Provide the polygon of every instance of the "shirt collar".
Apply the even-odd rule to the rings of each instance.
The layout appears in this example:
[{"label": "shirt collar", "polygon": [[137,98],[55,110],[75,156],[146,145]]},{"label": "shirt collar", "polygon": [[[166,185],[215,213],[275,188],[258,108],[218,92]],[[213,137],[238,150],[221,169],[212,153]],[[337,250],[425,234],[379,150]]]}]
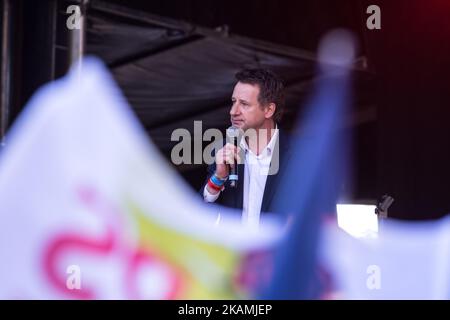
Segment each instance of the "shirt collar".
[{"label": "shirt collar", "polygon": [[[277,125],[276,125],[274,134],[272,135],[271,139],[267,145],[258,156],[254,155],[258,158],[269,157],[271,156],[275,146],[276,141],[278,140],[279,130]],[[250,152],[253,154],[249,148],[247,143],[245,139],[243,137],[240,142],[240,147],[246,152],[244,153]]]}]

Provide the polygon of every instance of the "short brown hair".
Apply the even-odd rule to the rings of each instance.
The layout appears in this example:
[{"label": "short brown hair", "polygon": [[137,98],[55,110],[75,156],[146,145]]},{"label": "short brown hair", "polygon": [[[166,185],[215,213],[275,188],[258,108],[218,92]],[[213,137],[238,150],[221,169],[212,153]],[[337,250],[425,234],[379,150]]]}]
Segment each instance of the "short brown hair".
[{"label": "short brown hair", "polygon": [[280,121],[282,117],[285,102],[284,89],[284,85],[280,78],[272,72],[266,69],[258,68],[253,69],[245,69],[236,73],[235,77],[239,82],[247,84],[258,85],[260,89],[258,97],[259,104],[266,105],[270,103],[275,103],[276,107],[273,117],[276,122]]}]

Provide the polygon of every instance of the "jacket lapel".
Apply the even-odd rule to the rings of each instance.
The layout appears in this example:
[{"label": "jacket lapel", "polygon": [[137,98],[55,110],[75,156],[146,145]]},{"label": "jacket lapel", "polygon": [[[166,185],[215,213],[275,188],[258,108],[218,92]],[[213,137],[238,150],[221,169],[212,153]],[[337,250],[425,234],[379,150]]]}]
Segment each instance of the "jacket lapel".
[{"label": "jacket lapel", "polygon": [[261,208],[261,213],[263,212],[267,212],[271,203],[273,196],[274,193],[276,189],[277,180],[278,180],[276,177],[279,173],[276,175],[268,175],[266,183]]},{"label": "jacket lapel", "polygon": [[279,141],[278,139],[279,147],[279,169],[277,173],[272,175],[268,175],[267,177],[261,208],[261,212],[270,212],[273,198],[276,192],[279,188],[279,184],[283,177],[284,173],[289,157],[289,141],[287,136],[280,128],[279,133]]}]

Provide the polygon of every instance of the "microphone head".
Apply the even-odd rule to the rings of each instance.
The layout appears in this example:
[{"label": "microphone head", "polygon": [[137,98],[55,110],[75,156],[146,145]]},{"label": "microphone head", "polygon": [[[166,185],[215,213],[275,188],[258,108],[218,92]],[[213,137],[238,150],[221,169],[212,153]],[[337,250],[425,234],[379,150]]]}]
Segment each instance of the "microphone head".
[{"label": "microphone head", "polygon": [[243,137],[243,130],[239,128],[232,126],[231,126],[226,130],[226,134],[227,142],[234,144],[236,146],[238,146],[242,137]]},{"label": "microphone head", "polygon": [[240,134],[240,129],[236,127],[232,126],[230,126],[226,131],[227,136],[231,138],[237,138]]}]

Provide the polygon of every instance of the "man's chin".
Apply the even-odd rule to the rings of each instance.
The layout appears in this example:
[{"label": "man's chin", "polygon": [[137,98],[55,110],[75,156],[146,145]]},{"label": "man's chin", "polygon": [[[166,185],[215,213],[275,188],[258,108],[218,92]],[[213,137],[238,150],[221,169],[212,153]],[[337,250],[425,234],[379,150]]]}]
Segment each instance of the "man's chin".
[{"label": "man's chin", "polygon": [[238,128],[245,131],[246,129],[245,123],[240,121],[236,122],[233,122],[231,123],[233,127]]}]

